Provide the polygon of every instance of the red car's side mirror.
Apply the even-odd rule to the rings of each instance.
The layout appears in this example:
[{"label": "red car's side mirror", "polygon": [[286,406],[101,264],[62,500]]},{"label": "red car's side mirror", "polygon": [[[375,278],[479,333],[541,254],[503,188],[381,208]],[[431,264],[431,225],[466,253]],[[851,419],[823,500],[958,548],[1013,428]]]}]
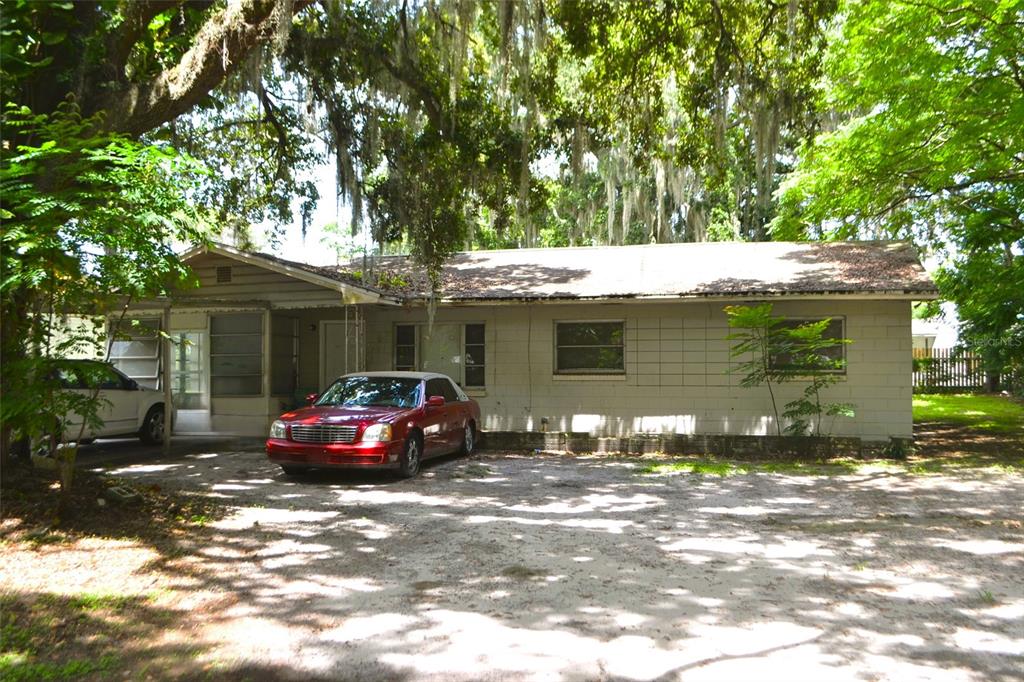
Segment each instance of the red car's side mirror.
[{"label": "red car's side mirror", "polygon": [[306,402],[311,405],[316,401],[318,397],[318,393],[311,393],[306,396]]},{"label": "red car's side mirror", "polygon": [[443,407],[445,404],[445,397],[436,395],[429,397],[426,404],[428,408],[432,408]]}]

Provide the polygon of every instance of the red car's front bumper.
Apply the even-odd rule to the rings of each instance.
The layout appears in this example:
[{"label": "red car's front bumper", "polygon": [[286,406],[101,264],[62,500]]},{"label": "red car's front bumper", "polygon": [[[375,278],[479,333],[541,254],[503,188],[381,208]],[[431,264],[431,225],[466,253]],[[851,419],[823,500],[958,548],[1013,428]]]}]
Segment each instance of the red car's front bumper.
[{"label": "red car's front bumper", "polygon": [[377,468],[384,469],[397,468],[402,448],[401,441],[386,443],[318,444],[300,443],[282,439],[268,439],[266,443],[266,452],[270,461],[278,464],[294,466],[306,466],[320,468]]}]

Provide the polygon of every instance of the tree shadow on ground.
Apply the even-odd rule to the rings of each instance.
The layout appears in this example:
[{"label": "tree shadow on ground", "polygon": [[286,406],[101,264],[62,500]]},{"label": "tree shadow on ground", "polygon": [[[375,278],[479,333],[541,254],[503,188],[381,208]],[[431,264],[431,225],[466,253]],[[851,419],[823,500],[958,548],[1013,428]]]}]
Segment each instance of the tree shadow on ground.
[{"label": "tree shadow on ground", "polygon": [[[217,679],[469,679],[543,676],[567,679],[722,679],[779,677],[789,679],[952,678],[1020,679],[1019,610],[1024,607],[1023,485],[1019,476],[981,472],[964,476],[917,476],[890,470],[839,476],[640,474],[642,462],[633,458],[511,457],[491,455],[437,461],[417,479],[402,481],[386,475],[319,472],[288,478],[259,451],[186,456],[113,469],[112,474],[189,499],[215,500],[231,511],[173,534],[138,572],[176,576],[178,593],[212,595],[204,607],[189,610],[179,601],[172,617],[191,629],[187,668],[166,668],[159,677],[189,677],[200,671]],[[134,635],[140,655],[123,666],[136,673],[148,645],[159,658],[163,644]]]},{"label": "tree shadow on ground", "polygon": [[290,480],[253,453],[235,453],[175,481],[239,509],[203,534],[181,543],[195,557],[193,578],[202,588],[239,596],[237,605],[210,615],[204,625],[228,632],[244,623],[264,628],[259,640],[228,647],[241,663],[306,674],[477,679],[484,672],[513,678],[546,672],[568,678],[673,679],[680,675],[753,676],[765,666],[788,665],[793,677],[976,675],[988,679],[1013,679],[1021,672],[1014,612],[1024,604],[1021,519],[1024,491],[1017,478],[981,475],[964,480],[886,472],[836,477],[749,474],[734,476],[641,476],[630,459],[481,457],[443,462],[412,481],[321,472]]}]

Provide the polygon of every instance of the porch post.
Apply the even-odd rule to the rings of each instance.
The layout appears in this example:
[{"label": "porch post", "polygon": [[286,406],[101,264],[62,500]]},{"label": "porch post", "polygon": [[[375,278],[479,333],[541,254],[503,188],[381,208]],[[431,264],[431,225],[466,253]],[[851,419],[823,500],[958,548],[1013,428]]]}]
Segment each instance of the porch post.
[{"label": "porch post", "polygon": [[164,306],[161,326],[163,334],[162,377],[164,400],[164,419],[163,456],[170,456],[171,433],[173,427],[172,420],[173,411],[172,404],[171,370],[173,353],[173,346],[170,336],[171,309],[169,304]]}]

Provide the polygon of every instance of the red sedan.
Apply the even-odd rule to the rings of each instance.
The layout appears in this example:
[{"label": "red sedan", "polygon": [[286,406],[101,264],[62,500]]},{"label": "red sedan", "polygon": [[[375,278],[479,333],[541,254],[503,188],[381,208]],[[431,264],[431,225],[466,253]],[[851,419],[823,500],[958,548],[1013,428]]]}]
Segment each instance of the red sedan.
[{"label": "red sedan", "polygon": [[364,468],[397,469],[403,477],[415,476],[423,459],[458,452],[469,454],[473,450],[480,423],[480,408],[450,378],[442,374],[410,372],[369,372],[342,376],[308,406],[282,415],[272,424],[266,446],[267,456],[288,474],[299,474],[311,468]]}]

